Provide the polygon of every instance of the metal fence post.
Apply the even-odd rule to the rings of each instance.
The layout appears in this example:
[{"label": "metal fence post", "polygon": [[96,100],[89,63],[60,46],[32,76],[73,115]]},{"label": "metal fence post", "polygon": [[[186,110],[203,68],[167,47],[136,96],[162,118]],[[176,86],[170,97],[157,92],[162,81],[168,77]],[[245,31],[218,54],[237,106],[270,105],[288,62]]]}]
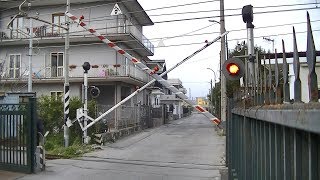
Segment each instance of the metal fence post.
[{"label": "metal fence post", "polygon": [[268,179],[276,179],[275,174],[277,166],[276,165],[276,152],[275,150],[276,138],[275,125],[270,123],[269,125],[270,139],[269,138],[270,146],[270,178]]},{"label": "metal fence post", "polygon": [[307,52],[306,50],[307,61],[309,69],[308,81],[309,89],[309,98],[311,102],[318,102],[318,85],[317,75],[315,71],[316,61],[316,54],[314,41],[311,26],[309,13],[307,11]]},{"label": "metal fence post", "polygon": [[35,164],[35,158],[36,140],[36,135],[37,131],[36,126],[36,112],[36,98],[29,98],[28,109],[28,119],[26,119],[28,126],[27,128],[28,130],[27,142],[29,142],[27,145],[27,161],[30,166],[29,168],[29,172],[34,172]]},{"label": "metal fence post", "polygon": [[284,103],[289,103],[290,101],[290,94],[289,83],[289,79],[288,75],[289,71],[288,62],[287,64],[286,56],[284,40],[282,40],[283,56],[283,91]]},{"label": "metal fence post", "polygon": [[300,103],[301,101],[301,88],[300,71],[300,65],[299,56],[298,52],[296,38],[295,29],[293,26],[293,42],[294,46],[293,61],[294,72],[295,76],[294,87],[294,102]]}]

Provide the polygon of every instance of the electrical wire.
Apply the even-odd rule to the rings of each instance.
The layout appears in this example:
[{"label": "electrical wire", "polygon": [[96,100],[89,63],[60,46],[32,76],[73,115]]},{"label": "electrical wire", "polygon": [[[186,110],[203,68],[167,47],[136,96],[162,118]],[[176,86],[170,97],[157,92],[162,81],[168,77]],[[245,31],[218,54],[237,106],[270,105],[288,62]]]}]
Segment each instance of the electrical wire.
[{"label": "electrical wire", "polygon": [[[150,9],[146,10],[135,11],[131,12],[127,12],[126,14],[131,14],[143,12],[150,11],[158,10],[163,9],[173,8],[177,7],[181,7],[193,5],[202,4],[212,2],[216,2],[220,0],[211,0],[209,1],[204,1],[193,3],[180,4],[178,5],[168,6],[157,8]],[[72,11],[87,9],[91,8],[104,6],[112,4],[116,4],[113,2],[111,3],[107,3],[98,5],[88,6],[80,8],[69,9]],[[123,3],[133,1],[135,0],[128,0],[126,1],[121,1],[116,3]],[[46,14],[41,14],[41,16],[51,14],[53,13],[48,13]],[[14,6],[13,8],[18,8],[20,6]],[[13,14],[11,15],[5,17],[9,17],[14,15],[16,14]],[[66,5],[64,5],[60,7],[66,7]],[[86,3],[80,3],[82,4],[88,4]],[[13,9],[11,8],[7,10]],[[79,3],[77,4],[78,6],[79,4]],[[111,16],[110,14],[109,16]]]},{"label": "electrical wire", "polygon": [[[217,16],[206,16],[202,17],[186,18],[180,19],[166,20],[154,22],[154,24],[166,23],[177,22],[183,21],[198,20],[205,19],[220,18],[221,16],[219,15]],[[278,10],[268,11],[256,12],[253,14],[259,14],[274,13],[278,13],[294,11],[309,10],[317,9],[320,7],[311,7],[309,8],[290,9]],[[227,17],[240,16],[243,14],[228,14],[224,16]]]},{"label": "electrical wire", "polygon": [[[180,37],[196,36],[212,34],[218,34],[221,32],[215,31],[217,32],[213,32],[194,34],[189,34],[193,32],[191,32],[181,35],[172,36],[160,37],[153,38],[147,39],[151,41],[153,40],[168,39]],[[279,27],[288,26],[301,24],[305,24],[307,22],[295,22],[297,23],[292,22],[291,23],[281,24],[271,25],[269,26],[255,27],[255,29],[261,29]],[[123,26],[113,26],[115,27],[101,28],[96,28],[96,30],[105,30],[118,28],[125,27]],[[241,29],[235,29],[227,30],[230,32],[235,32],[248,30],[245,28]],[[76,33],[86,32],[86,30],[81,30],[79,31],[75,31],[69,33],[71,34],[78,34]],[[199,30],[205,29],[205,28],[209,27],[215,24],[211,24],[211,25],[198,29]],[[119,42],[125,42],[136,41],[134,40],[130,40],[126,41],[116,41]],[[319,22],[320,20],[314,20],[310,22]],[[65,35],[65,33],[60,33],[61,36]],[[50,26],[46,29],[52,29],[52,27]],[[126,26],[130,26],[132,25],[128,25]],[[82,35],[81,35],[79,36],[84,36]],[[197,31],[196,29],[195,31]]]},{"label": "electrical wire", "polygon": [[[178,44],[168,45],[164,47],[154,47],[155,49],[158,48],[178,47],[183,46],[187,46],[194,45],[203,44],[206,42],[194,42],[190,43]],[[281,33],[279,34],[266,35],[254,37],[255,39],[264,37],[269,36],[281,36],[290,35],[294,33]],[[104,45],[104,43],[94,43],[90,44],[84,44],[70,45],[70,47],[86,46],[99,45]],[[62,48],[65,46],[63,45],[59,46],[39,46],[38,49],[49,48]],[[228,39],[228,42],[233,41],[246,40],[247,38],[246,37],[242,38]],[[128,49],[128,48],[123,50],[127,51],[131,51],[133,50],[146,49],[144,48],[132,48]],[[109,50],[107,49],[103,51],[96,51],[91,53],[103,53],[107,51],[114,51],[111,49]],[[296,34],[306,33],[308,31],[302,31],[300,32],[296,32]],[[317,30],[313,30],[313,32],[320,32],[320,29],[315,29]],[[83,53],[84,54],[88,54],[85,52],[79,52],[81,53],[76,53],[74,54],[79,54]],[[73,54],[72,52],[69,54]]]},{"label": "electrical wire", "polygon": [[[194,3],[183,4],[171,6],[169,6],[157,8],[146,10],[129,12],[125,14],[134,14],[134,13],[150,11],[162,9],[177,7],[181,7],[190,5],[194,5],[203,3],[214,2],[218,0],[212,0],[210,1],[205,1]],[[256,9],[266,8],[279,7],[289,7],[294,6],[309,5],[318,4],[316,3],[307,3],[303,4],[299,3],[300,4],[289,4],[275,5],[269,6],[253,7]],[[85,9],[93,7],[102,6],[111,4],[115,4],[113,3],[106,3],[106,4],[91,6],[90,6],[83,8],[71,9],[74,10],[78,10]],[[92,18],[90,19],[99,19],[95,21],[101,21],[101,18],[109,17],[113,17],[110,15],[107,16],[103,16]],[[239,10],[242,8],[237,8],[233,9],[225,9],[225,11],[234,10]],[[182,20],[170,20],[167,22],[173,22],[180,21]],[[233,14],[235,15],[230,14],[225,16],[229,16],[242,15],[240,14]],[[199,19],[203,19],[208,18],[214,18],[212,17],[203,17]],[[167,15],[173,15],[176,13],[171,13],[169,14],[164,14]],[[200,18],[191,18],[190,20],[194,19],[195,20]],[[155,22],[158,23],[162,23],[165,21],[161,21],[159,22]],[[186,14],[191,12],[186,12],[182,14]],[[129,1],[122,1],[122,3],[127,2]],[[213,11],[221,11],[219,10],[210,10]],[[257,12],[260,13],[268,13],[266,12]],[[41,14],[41,16],[46,15],[48,15],[46,14]],[[195,12],[193,13],[199,13],[199,11]],[[13,15],[10,15],[6,17],[9,17]],[[288,11],[286,10],[280,10],[283,11]],[[60,7],[66,7],[64,6],[66,5],[62,6]],[[159,15],[154,15],[156,16],[161,16]],[[52,14],[53,13],[48,13],[48,14]],[[218,16],[213,16],[216,17],[220,17]],[[318,8],[317,6],[314,8]],[[152,16],[154,16],[153,15],[149,15]],[[131,1],[133,0],[128,0]],[[258,13],[253,13],[256,14]],[[188,20],[190,19],[185,19]]]},{"label": "electrical wire", "polygon": [[[216,9],[212,10],[210,10],[196,11],[182,12],[172,13],[156,14],[152,14],[148,15],[151,17],[164,16],[176,15],[187,14],[199,13],[214,12],[220,12],[220,9]],[[284,4],[280,5],[264,6],[252,7],[255,9],[275,8],[285,7],[300,6],[316,5],[318,3],[299,3],[297,4]],[[225,9],[225,13],[227,11],[239,11],[243,9],[241,8],[233,8],[231,9]]]},{"label": "electrical wire", "polygon": [[[171,47],[184,46],[193,45],[202,44],[205,42],[196,42],[192,43],[182,44],[168,45],[164,47]],[[274,34],[270,35],[256,36],[255,39],[258,38],[266,37],[267,36],[274,36],[289,35],[293,33],[283,33],[281,34]],[[95,45],[99,45],[104,43],[92,43],[90,44],[85,44],[69,45],[72,47],[80,46],[84,46],[89,45],[87,46]],[[235,41],[244,40],[247,38],[238,38],[234,39],[228,39],[228,41]],[[38,47],[39,49],[49,47],[65,47],[62,45],[60,46],[40,46]],[[143,48],[133,48],[129,49],[124,49],[127,50],[132,50],[145,49]],[[296,34],[305,33],[307,32],[305,31],[301,32],[296,32]],[[117,43],[130,42],[128,41],[118,41]],[[314,30],[312,31],[316,32],[320,31],[320,30]],[[270,27],[270,26],[267,26],[263,27],[259,27],[262,28]],[[163,47],[153,47],[156,48],[165,48]],[[299,24],[303,23],[307,23],[305,22],[299,22]],[[195,34],[198,35],[204,35],[203,33],[201,34]],[[316,20],[315,22],[316,22],[320,21],[320,20]],[[275,26],[271,26],[272,27],[277,27],[276,24]],[[290,25],[289,23],[287,24],[283,24],[286,25]],[[234,31],[240,31],[238,30],[231,30]],[[190,35],[184,35],[187,36],[192,36]],[[211,34],[213,33],[208,33]],[[16,40],[19,41],[21,40]],[[219,33],[218,31],[217,33]],[[175,35],[174,37],[176,37]],[[157,39],[159,39],[158,37]],[[26,40],[28,40],[27,38]],[[133,39],[132,41],[134,41]],[[291,24],[292,26],[292,23]]]}]

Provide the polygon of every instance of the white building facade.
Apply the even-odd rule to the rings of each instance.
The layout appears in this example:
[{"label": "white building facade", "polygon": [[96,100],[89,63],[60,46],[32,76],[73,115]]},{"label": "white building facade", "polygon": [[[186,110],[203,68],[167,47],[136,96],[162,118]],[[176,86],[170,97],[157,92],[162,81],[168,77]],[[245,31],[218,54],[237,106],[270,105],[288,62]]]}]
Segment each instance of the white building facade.
[{"label": "white building facade", "polygon": [[[32,77],[33,92],[36,92],[38,97],[42,95],[62,96],[63,92],[64,80],[65,36],[66,30],[62,27],[65,27],[66,18],[64,14],[66,10],[66,0],[43,0],[32,3],[29,9],[26,5],[21,9],[26,12],[28,17],[38,17],[41,21],[33,19],[32,28],[28,27],[30,19],[18,16],[14,18],[19,12],[18,7],[19,3],[15,2],[0,2],[0,19],[0,91],[9,92],[27,92],[28,74],[32,73]],[[114,105],[133,92],[137,86],[140,87],[147,83],[151,78],[141,70],[134,66],[131,62],[111,48],[102,43],[99,39],[90,34],[75,23],[70,23],[70,30],[69,69],[70,85],[70,95],[81,97],[82,92],[83,74],[82,63],[87,62],[91,63],[91,68],[88,73],[88,81],[90,86],[96,86],[100,89],[101,93],[97,101],[99,104],[110,105]],[[130,54],[139,59],[149,61],[146,57],[154,55],[154,47],[150,42],[143,34],[143,26],[153,25],[153,23],[141,6],[136,0],[119,2],[114,0],[109,1],[93,0],[72,0],[69,12],[78,17],[83,15],[85,23],[116,43],[121,48],[127,50]],[[138,103],[145,104],[149,104],[149,91],[145,90],[125,104],[133,106]],[[30,29],[32,29],[33,46],[32,61],[32,72],[29,72],[28,62],[29,56],[29,35]],[[113,16],[111,13],[116,3],[117,3],[123,14]],[[61,26],[51,26],[50,23]]]},{"label": "white building facade", "polygon": [[[300,70],[301,90],[301,99],[304,103],[308,103],[310,101],[309,92],[308,79],[309,71],[307,63],[306,54],[305,52],[299,52]],[[289,79],[290,95],[290,99],[293,100],[294,98],[294,84],[295,78],[293,62],[293,56],[292,58],[293,53],[291,52],[292,53],[287,53],[286,58],[289,68]],[[316,66],[315,68],[316,74],[320,74],[320,53],[318,50],[316,53]],[[278,58],[278,62],[280,69],[282,69],[283,62],[282,55],[281,53],[278,53],[278,57],[280,56],[280,58]],[[274,70],[275,59],[271,59],[270,62],[272,66],[270,67]],[[320,91],[320,79],[318,75],[318,91]],[[270,60],[266,60],[266,65],[268,68],[269,61]]]}]

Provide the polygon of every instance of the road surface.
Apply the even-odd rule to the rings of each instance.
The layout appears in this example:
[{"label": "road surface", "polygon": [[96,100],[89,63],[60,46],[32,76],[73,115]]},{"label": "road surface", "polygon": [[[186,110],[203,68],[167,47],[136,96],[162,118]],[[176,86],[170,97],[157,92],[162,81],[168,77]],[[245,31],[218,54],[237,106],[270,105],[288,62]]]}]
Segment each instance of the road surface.
[{"label": "road surface", "polygon": [[117,142],[103,147],[103,149],[87,154],[82,158],[70,160],[52,160],[47,162],[47,171],[18,178],[24,180],[53,180],[57,179],[62,180],[90,180],[158,180],[220,180],[220,175],[219,170],[224,168],[224,164],[223,157],[225,145],[225,137],[219,136],[214,129],[214,125],[201,114],[194,113],[189,117],[177,120],[158,128],[150,129],[123,139]]}]

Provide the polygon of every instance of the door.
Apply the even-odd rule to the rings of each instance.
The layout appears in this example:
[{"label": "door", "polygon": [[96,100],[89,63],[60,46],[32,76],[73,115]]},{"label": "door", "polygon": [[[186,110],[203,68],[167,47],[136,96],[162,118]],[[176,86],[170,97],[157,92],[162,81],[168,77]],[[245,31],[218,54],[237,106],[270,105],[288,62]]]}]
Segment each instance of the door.
[{"label": "door", "polygon": [[51,53],[51,77],[59,77],[63,76],[63,53],[59,52],[61,53]]},{"label": "door", "polygon": [[21,55],[19,54],[11,54],[13,55],[9,55],[9,78],[19,78],[21,75],[20,66],[21,68]]},{"label": "door", "polygon": [[23,29],[23,17],[16,17],[13,21],[11,25],[12,30],[11,31],[11,38],[22,38],[22,34],[18,31],[22,31]]}]

